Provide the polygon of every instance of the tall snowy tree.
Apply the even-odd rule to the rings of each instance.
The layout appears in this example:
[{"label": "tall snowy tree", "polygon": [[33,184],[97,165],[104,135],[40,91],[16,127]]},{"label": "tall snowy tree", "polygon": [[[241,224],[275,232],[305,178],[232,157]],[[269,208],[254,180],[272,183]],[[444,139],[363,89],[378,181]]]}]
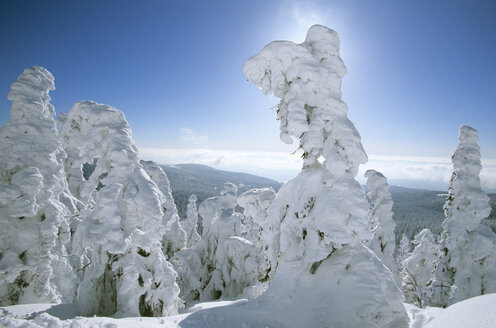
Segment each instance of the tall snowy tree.
[{"label": "tall snowy tree", "polygon": [[441,242],[441,252],[434,279],[431,285],[431,295],[430,304],[444,307],[468,298],[484,294],[496,292],[496,235],[486,226],[480,222],[490,214],[489,197],[482,191],[479,176],[481,168],[481,158],[477,131],[469,126],[461,126],[459,132],[459,144],[452,158],[454,171],[450,180],[449,194],[444,207],[445,217]]},{"label": "tall snowy tree", "polygon": [[[268,326],[281,327],[408,327],[408,319],[402,303],[403,296],[394,283],[392,274],[362,242],[370,238],[368,228],[368,205],[364,191],[355,179],[359,165],[368,161],[358,133],[346,114],[347,106],[341,99],[341,79],[347,71],[339,55],[339,38],[336,32],[320,25],[314,25],[309,29],[304,43],[298,44],[288,41],[271,42],[245,64],[244,72],[248,79],[261,88],[264,94],[271,93],[281,99],[277,112],[281,130],[281,139],[290,144],[293,137],[298,138],[303,152],[303,168],[301,173],[282,187],[268,210],[267,221],[263,228],[264,241],[267,246],[274,277],[266,292],[258,298],[241,305],[196,314],[200,316],[215,316],[217,328],[225,321],[238,320],[249,322],[250,327]],[[187,319],[195,320],[195,313]]]},{"label": "tall snowy tree", "polygon": [[[70,149],[79,149],[78,153],[73,154],[71,164],[75,168],[79,168],[84,179],[81,190],[91,205],[86,207],[74,238],[74,252],[81,257],[79,271],[82,275],[77,294],[79,304],[84,314],[115,314],[133,316],[148,315],[159,316],[177,313],[181,303],[178,297],[179,290],[175,280],[177,275],[163,253],[161,239],[165,232],[163,227],[165,197],[157,186],[150,178],[139,161],[138,152],[129,126],[122,113],[115,108],[89,101],[75,103],[68,113],[60,132],[64,145]],[[84,163],[93,163],[90,172],[84,172]]]},{"label": "tall snowy tree", "polygon": [[401,287],[401,281],[393,255],[395,248],[395,231],[396,224],[393,218],[393,203],[386,177],[380,172],[373,170],[368,170],[364,173],[367,179],[366,183],[369,189],[367,195],[372,207],[369,214],[370,218],[369,226],[372,233],[372,239],[366,244],[378,257],[386,267],[390,269],[398,286]]},{"label": "tall snowy tree", "polygon": [[414,248],[412,253],[402,263],[402,268],[401,275],[403,279],[403,292],[407,301],[422,308],[426,307],[425,301],[429,283],[431,280],[435,269],[435,265],[439,255],[439,246],[436,241],[436,239],[429,229],[424,229],[417,234],[412,242]]},{"label": "tall snowy tree", "polygon": [[55,89],[53,76],[44,68],[37,66],[25,69],[12,86],[7,98],[13,102],[10,113],[12,118],[0,131],[0,305],[23,303],[56,302],[72,302],[74,298],[75,284],[75,277],[66,248],[69,244],[71,216],[76,213],[76,201],[70,194],[64,173],[62,161],[66,155],[58,139],[53,107],[50,103],[49,91]]}]

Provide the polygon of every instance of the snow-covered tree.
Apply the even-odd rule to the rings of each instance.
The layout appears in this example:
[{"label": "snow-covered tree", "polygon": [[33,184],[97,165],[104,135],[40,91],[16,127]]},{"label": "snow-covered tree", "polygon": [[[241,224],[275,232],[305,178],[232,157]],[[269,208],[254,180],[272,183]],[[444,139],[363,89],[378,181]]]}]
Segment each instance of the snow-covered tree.
[{"label": "snow-covered tree", "polygon": [[181,222],[182,226],[183,226],[186,233],[187,239],[187,247],[191,247],[195,245],[199,242],[201,238],[199,234],[197,229],[198,221],[198,211],[196,203],[198,198],[193,194],[189,197],[187,206],[186,219]]},{"label": "snow-covered tree", "polygon": [[181,225],[176,206],[172,194],[168,177],[158,163],[151,161],[143,161],[142,159],[141,163],[144,169],[151,179],[157,185],[161,192],[159,196],[161,200],[161,206],[164,213],[162,223],[165,227],[165,233],[162,241],[164,249],[164,253],[170,258],[179,250],[186,246],[187,237],[185,232]]},{"label": "snow-covered tree", "polygon": [[402,272],[403,266],[403,261],[408,257],[411,255],[411,242],[406,233],[403,233],[399,244],[396,250],[395,255],[395,261],[399,272]]},{"label": "snow-covered tree", "polygon": [[[276,116],[281,122],[281,140],[291,143],[293,137],[298,138],[303,152],[303,168],[301,173],[282,187],[268,210],[267,221],[263,228],[263,238],[267,246],[274,277],[266,292],[259,297],[244,304],[205,313],[197,312],[198,316],[215,315],[228,322],[230,318],[243,319],[249,317],[251,327],[267,326],[282,327],[408,327],[408,319],[402,303],[403,296],[394,283],[392,274],[362,242],[369,239],[368,220],[368,203],[363,189],[355,179],[359,165],[368,161],[354,124],[347,117],[347,106],[341,99],[341,79],[347,71],[339,55],[339,38],[336,32],[320,25],[314,25],[308,31],[305,41],[299,45],[289,41],[273,41],[245,63],[244,72],[246,77],[262,89],[263,94],[271,93],[281,99]],[[196,319],[194,314],[187,319]]]},{"label": "snow-covered tree", "polygon": [[380,172],[373,170],[368,170],[364,173],[367,179],[366,183],[369,189],[367,195],[372,207],[369,214],[370,218],[369,228],[372,233],[372,239],[367,242],[367,246],[374,252],[387,268],[392,272],[398,287],[401,287],[401,280],[393,255],[395,248],[395,234],[394,232],[396,224],[393,218],[393,203],[386,177]]},{"label": "snow-covered tree", "polygon": [[424,229],[417,234],[412,242],[414,249],[410,256],[405,259],[402,263],[402,268],[401,275],[403,279],[403,292],[407,301],[418,306],[423,308],[425,305],[425,300],[428,289],[428,285],[433,275],[435,269],[435,265],[439,255],[439,246],[436,241],[436,239],[429,229]]},{"label": "snow-covered tree", "polygon": [[430,304],[444,307],[471,297],[496,292],[496,235],[486,226],[480,222],[490,214],[489,198],[481,189],[479,174],[481,169],[480,150],[478,144],[478,134],[476,130],[467,126],[461,126],[459,133],[459,143],[452,160],[454,170],[450,181],[449,194],[444,207],[445,217],[441,241],[440,257],[437,266],[434,279],[431,286],[431,294]]},{"label": "snow-covered tree", "polygon": [[139,161],[137,148],[133,139],[131,130],[121,111],[109,106],[87,101],[76,103],[68,113],[60,132],[64,145],[71,149],[80,149],[72,157],[72,165],[82,171],[85,163],[93,163],[93,168],[82,175],[84,179],[80,194],[92,202],[85,210],[75,235],[73,244],[75,253],[80,256],[79,270],[82,279],[77,292],[78,301],[84,314],[100,314],[109,315],[117,312],[121,315],[137,316],[144,315],[166,315],[176,313],[181,303],[178,297],[179,290],[175,280],[177,275],[163,253],[161,240],[165,231],[163,226],[165,197],[158,187],[150,178]]},{"label": "snow-covered tree", "polygon": [[76,214],[76,201],[69,192],[62,163],[66,155],[58,139],[53,107],[50,103],[49,91],[55,89],[53,76],[44,68],[37,66],[25,69],[12,86],[7,98],[13,102],[10,113],[12,118],[0,131],[0,305],[23,303],[56,302],[73,302],[75,287],[75,274],[70,262],[68,254],[69,249],[71,216]]},{"label": "snow-covered tree", "polygon": [[244,228],[243,237],[256,245],[260,249],[262,248],[261,235],[262,227],[266,220],[267,214],[267,210],[272,203],[276,195],[276,194],[273,188],[257,188],[255,189],[250,189],[239,196],[237,200],[238,205],[243,208],[244,222]]},{"label": "snow-covered tree", "polygon": [[235,297],[241,294],[245,288],[255,284],[264,278],[266,270],[266,262],[264,257],[253,243],[241,237],[243,215],[234,211],[237,204],[237,187],[231,183],[226,183],[219,196],[209,198],[201,203],[198,210],[203,219],[204,229],[200,242],[190,249],[185,249],[177,253],[173,260],[173,264],[179,274],[179,282],[181,289],[181,297],[187,301],[198,299],[206,300],[216,299],[220,297]]}]

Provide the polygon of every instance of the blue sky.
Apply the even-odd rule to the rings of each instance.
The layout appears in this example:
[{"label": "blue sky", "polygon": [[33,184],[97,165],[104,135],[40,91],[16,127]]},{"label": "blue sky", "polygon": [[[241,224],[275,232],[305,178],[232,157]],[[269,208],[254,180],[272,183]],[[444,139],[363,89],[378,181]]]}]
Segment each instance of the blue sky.
[{"label": "blue sky", "polygon": [[349,116],[356,125],[371,161],[367,166],[382,170],[392,183],[429,188],[445,188],[450,171],[449,160],[456,147],[458,127],[464,123],[479,130],[484,164],[482,176],[486,190],[496,189],[496,1],[486,1],[393,1],[266,1],[24,1],[2,0],[0,4],[0,95],[0,125],[9,119],[10,102],[6,98],[10,85],[26,66],[42,65],[53,73],[57,89],[50,94],[57,113],[67,112],[75,101],[88,99],[113,106],[125,112],[143,157],[170,163],[187,161],[208,164],[221,168],[246,171],[284,180],[294,176],[299,166],[299,159],[289,155],[297,146],[286,146],[278,139],[279,131],[272,108],[277,102],[276,98],[264,95],[242,75],[244,62],[271,41],[281,39],[302,42],[309,26],[319,23],[339,31],[341,38],[341,55],[349,71],[343,82],[343,96],[349,107]]}]

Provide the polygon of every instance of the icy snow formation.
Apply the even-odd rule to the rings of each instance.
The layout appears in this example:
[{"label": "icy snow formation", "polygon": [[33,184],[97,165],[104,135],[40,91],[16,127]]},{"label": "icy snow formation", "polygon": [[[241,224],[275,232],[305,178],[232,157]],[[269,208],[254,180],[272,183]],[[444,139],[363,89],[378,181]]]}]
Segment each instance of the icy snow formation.
[{"label": "icy snow formation", "polygon": [[265,258],[253,243],[241,237],[243,215],[234,211],[237,203],[237,187],[231,183],[226,183],[219,196],[208,198],[199,205],[199,212],[203,218],[204,228],[202,240],[190,249],[185,249],[177,253],[173,260],[173,264],[179,274],[179,282],[181,289],[181,297],[187,301],[199,300],[212,300],[221,297],[235,297],[240,295],[246,287],[254,285],[265,276],[266,268]]},{"label": "icy snow formation", "polygon": [[366,194],[372,206],[369,214],[370,218],[370,229],[372,233],[372,238],[366,245],[376,254],[386,267],[390,269],[398,286],[402,285],[393,255],[395,248],[395,231],[396,224],[393,218],[393,203],[386,177],[380,172],[373,170],[368,170],[364,173],[367,179],[366,183],[370,191]]},{"label": "icy snow formation", "polygon": [[[68,113],[60,132],[63,142],[70,149],[79,151],[70,153],[71,172],[76,172],[75,168],[79,169],[79,175],[84,175],[79,195],[93,205],[86,208],[73,240],[74,252],[80,256],[79,270],[82,275],[77,294],[79,303],[84,314],[100,314],[109,315],[116,312],[120,315],[132,316],[149,315],[167,315],[176,313],[181,303],[178,297],[179,290],[175,280],[177,275],[163,253],[161,241],[164,233],[164,210],[167,203],[165,196],[147,174],[139,160],[137,149],[129,126],[122,112],[109,106],[87,101],[76,103]],[[95,163],[92,172],[83,174],[84,163]]]},{"label": "icy snow formation", "polygon": [[75,277],[67,254],[69,245],[71,216],[76,213],[76,201],[70,194],[65,177],[63,166],[63,160],[66,155],[58,139],[53,107],[50,103],[49,91],[55,89],[53,76],[44,68],[36,66],[25,70],[12,85],[7,98],[13,102],[11,110],[11,119],[0,131],[0,298],[0,304],[73,301],[75,288]]},{"label": "icy snow formation", "polygon": [[403,292],[407,301],[420,307],[425,308],[425,300],[428,289],[428,284],[432,278],[435,269],[435,265],[439,255],[439,246],[436,241],[436,239],[429,229],[424,229],[417,234],[412,242],[414,246],[413,253],[402,262]]},{"label": "icy snow formation", "polygon": [[323,26],[315,25],[309,29],[305,42],[297,44],[287,41],[276,41],[269,44],[246,62],[244,69],[245,75],[266,93],[272,93],[281,99],[277,115],[281,123],[281,140],[291,142],[293,137],[299,138],[304,160],[302,173],[282,187],[268,210],[267,220],[263,228],[263,238],[272,267],[273,280],[264,294],[254,300],[217,310],[197,312],[184,321],[184,327],[190,327],[192,321],[203,316],[215,321],[209,327],[243,326],[248,327],[341,327],[408,327],[408,319],[402,303],[402,295],[394,283],[392,274],[361,241],[371,239],[368,227],[368,204],[363,190],[355,178],[359,165],[367,161],[358,133],[346,114],[347,106],[341,99],[341,79],[347,71],[339,55],[339,38],[337,33]]},{"label": "icy snow formation", "polygon": [[481,169],[480,150],[478,144],[478,134],[476,130],[467,126],[461,126],[459,133],[459,144],[452,158],[454,170],[450,181],[449,194],[444,207],[445,215],[441,244],[441,254],[432,285],[431,305],[446,306],[474,296],[496,292],[496,235],[480,221],[490,214],[489,198],[481,189],[479,174]]}]

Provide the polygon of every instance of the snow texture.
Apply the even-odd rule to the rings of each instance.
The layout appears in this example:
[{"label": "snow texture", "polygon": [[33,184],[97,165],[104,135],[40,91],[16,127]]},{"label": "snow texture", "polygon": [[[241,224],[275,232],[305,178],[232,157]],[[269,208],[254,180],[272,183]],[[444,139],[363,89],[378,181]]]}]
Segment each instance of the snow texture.
[{"label": "snow texture", "polygon": [[480,222],[490,214],[489,198],[481,189],[479,174],[481,169],[480,150],[478,144],[478,134],[476,130],[467,126],[461,126],[459,133],[459,144],[452,158],[454,170],[450,181],[449,194],[444,207],[445,215],[441,244],[441,252],[432,287],[431,305],[446,307],[447,306],[471,297],[496,292],[496,235],[487,227]]},{"label": "snow texture", "polygon": [[10,113],[12,118],[0,131],[0,304],[17,304],[21,303],[74,301],[75,275],[68,254],[70,250],[70,227],[72,216],[76,214],[76,200],[70,195],[63,168],[63,161],[66,155],[58,139],[53,107],[50,103],[49,91],[55,89],[53,76],[44,68],[37,66],[25,69],[12,86],[7,98],[13,102]]},{"label": "snow texture", "polygon": [[372,233],[372,238],[366,245],[374,252],[387,268],[391,270],[398,286],[401,287],[401,281],[393,255],[395,248],[395,230],[396,224],[393,218],[393,203],[386,177],[380,172],[373,170],[368,170],[364,173],[367,180],[366,184],[369,189],[367,195],[372,207],[369,214],[370,218],[369,226]]},{"label": "snow texture", "polygon": [[417,234],[412,242],[414,246],[413,253],[402,262],[403,292],[407,301],[422,308],[425,308],[425,300],[427,296],[429,283],[431,280],[435,269],[435,265],[439,255],[439,247],[433,234],[429,229],[424,229]]},{"label": "snow texture", "polygon": [[394,283],[392,274],[361,241],[370,239],[368,227],[368,204],[363,190],[355,178],[359,164],[366,162],[367,158],[360,141],[360,136],[346,115],[347,107],[341,100],[341,79],[347,71],[339,55],[339,38],[337,33],[323,26],[315,25],[309,29],[305,42],[297,44],[287,41],[274,41],[246,62],[244,74],[266,94],[271,93],[281,99],[277,115],[281,123],[281,140],[291,142],[291,136],[299,138],[304,160],[302,173],[282,187],[268,210],[267,220],[263,228],[263,241],[268,252],[273,279],[266,292],[256,299],[223,308],[197,312],[186,319],[182,327],[192,327],[198,318],[208,318],[206,327],[220,327],[235,326],[256,327],[348,326],[353,327],[406,327],[408,318],[402,304],[402,295]]},{"label": "snow texture", "polygon": [[79,196],[86,200],[87,205],[73,240],[74,252],[81,258],[78,266],[81,277],[77,295],[83,314],[101,314],[108,315],[116,313],[123,316],[158,315],[176,314],[181,304],[178,287],[175,281],[177,275],[163,253],[161,241],[165,232],[163,224],[167,199],[154,182],[149,177],[139,160],[137,149],[129,126],[121,111],[109,106],[87,101],[76,103],[68,113],[60,132],[64,144],[70,149],[79,149],[77,153],[71,153],[71,172],[75,172],[74,168],[78,168],[82,176],[84,163],[95,163],[94,168],[90,175],[83,178]]}]

